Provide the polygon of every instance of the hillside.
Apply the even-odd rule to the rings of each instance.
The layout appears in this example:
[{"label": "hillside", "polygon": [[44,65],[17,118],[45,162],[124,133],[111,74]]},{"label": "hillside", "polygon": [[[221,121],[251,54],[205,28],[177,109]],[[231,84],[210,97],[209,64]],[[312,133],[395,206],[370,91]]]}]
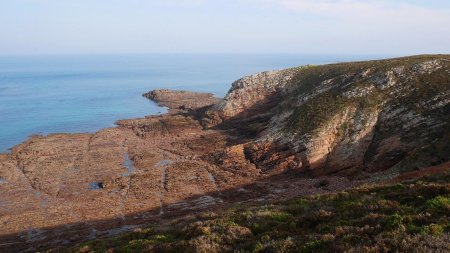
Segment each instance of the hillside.
[{"label": "hillside", "polygon": [[[399,181],[447,171],[450,158],[450,55],[432,55],[372,61],[309,66],[260,73],[237,80],[223,100],[215,98],[210,94],[183,91],[155,90],[144,95],[169,108],[168,113],[136,119],[118,120],[117,126],[92,133],[36,135],[13,148],[10,154],[0,154],[0,201],[0,245],[3,252],[34,252],[96,240],[93,247],[135,247],[176,249],[190,244],[195,251],[196,239],[220,251],[230,249],[230,244],[248,250],[293,246],[293,251],[312,249],[339,250],[362,247],[377,247],[378,241],[396,231],[407,241],[445,240],[448,230],[448,218],[442,210],[447,210],[448,177],[430,179],[429,186],[416,182],[399,187],[383,185],[392,180]],[[231,206],[238,207],[239,213],[248,213],[249,219],[231,214],[235,209],[206,218],[212,238],[199,236],[195,222],[187,220],[175,226],[182,217],[199,217]],[[167,236],[144,228],[151,226],[160,231],[165,224],[174,224]],[[123,239],[104,240],[136,229],[145,231],[126,235]],[[222,227],[215,227],[215,222],[229,218],[234,222]],[[280,213],[279,224],[271,220],[271,212]],[[343,207],[339,203],[351,202],[346,195],[365,205],[353,203]],[[441,217],[429,208],[436,201]],[[133,235],[145,241],[133,242]],[[253,220],[262,227],[251,227]],[[290,202],[297,211],[289,211]],[[387,225],[392,218],[397,225]],[[369,234],[357,237],[367,229]],[[313,216],[322,213],[324,219]],[[360,245],[354,242],[360,239],[364,242]],[[393,230],[386,231],[383,224]],[[385,192],[392,190],[393,197]],[[278,229],[268,231],[273,225]]]},{"label": "hillside", "polygon": [[345,63],[317,66],[307,66],[279,71],[267,72],[244,78],[235,82],[224,100],[209,111],[204,122],[209,126],[237,121],[237,125],[245,121],[245,131],[254,134],[254,139],[246,144],[244,148],[249,160],[265,172],[293,170],[320,175],[342,172],[346,174],[383,171],[394,167],[403,172],[441,163],[450,160],[450,57],[445,55],[439,56],[421,56],[364,62]]},{"label": "hillside", "polygon": [[90,242],[65,251],[70,252],[359,252],[450,252],[450,164],[446,165],[447,174],[437,174],[419,179],[410,180],[400,183],[375,186],[361,186],[353,190],[331,194],[295,198],[270,205],[235,206],[225,211],[208,212],[175,220],[158,227],[149,227],[111,239]]}]

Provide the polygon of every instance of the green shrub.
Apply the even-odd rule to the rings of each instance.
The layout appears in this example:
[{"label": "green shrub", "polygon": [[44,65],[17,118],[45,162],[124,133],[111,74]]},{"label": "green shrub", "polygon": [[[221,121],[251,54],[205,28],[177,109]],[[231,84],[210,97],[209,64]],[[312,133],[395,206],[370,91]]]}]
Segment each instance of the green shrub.
[{"label": "green shrub", "polygon": [[138,239],[140,240],[135,240],[129,241],[127,246],[124,249],[125,252],[136,252],[143,251],[147,246],[152,244],[153,242],[150,240],[142,239]]},{"label": "green shrub", "polygon": [[276,213],[271,216],[271,218],[272,220],[279,223],[284,223],[288,221],[291,217],[292,216],[286,213]]},{"label": "green shrub", "polygon": [[431,224],[422,228],[421,233],[425,234],[436,235],[438,236],[443,234],[444,233],[444,229],[441,225],[437,224]]},{"label": "green shrub", "polygon": [[324,242],[320,240],[317,240],[309,242],[304,245],[302,250],[300,251],[303,253],[310,253],[315,252],[321,248],[323,247]]},{"label": "green shrub", "polygon": [[383,224],[384,228],[387,230],[394,230],[399,228],[404,225],[403,224],[404,217],[403,216],[396,213],[396,214],[388,216],[384,219]]},{"label": "green shrub", "polygon": [[436,196],[436,197],[428,201],[427,201],[426,205],[428,209],[429,210],[439,212],[446,212],[450,211],[450,197],[442,196]]},{"label": "green shrub", "polygon": [[304,134],[311,134],[320,127],[322,126],[332,117],[343,111],[346,105],[346,101],[340,96],[329,93],[324,93],[312,98],[305,103],[301,106],[295,108],[293,114],[289,117],[287,126],[286,130],[293,133]]},{"label": "green shrub", "polygon": [[174,240],[175,240],[175,236],[171,234],[157,234],[153,236],[153,239],[158,242],[170,242]]},{"label": "green shrub", "polygon": [[252,224],[250,228],[253,234],[260,234],[265,232],[269,230],[270,228],[271,227],[266,224],[265,224],[256,223]]}]

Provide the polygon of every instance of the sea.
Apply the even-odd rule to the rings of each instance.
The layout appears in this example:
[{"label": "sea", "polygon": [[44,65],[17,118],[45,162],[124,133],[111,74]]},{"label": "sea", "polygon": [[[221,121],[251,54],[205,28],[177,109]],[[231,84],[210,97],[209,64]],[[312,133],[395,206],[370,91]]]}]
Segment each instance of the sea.
[{"label": "sea", "polygon": [[339,62],[385,58],[378,55],[308,55],[286,54],[132,54],[128,55],[64,55],[0,56],[0,153],[9,152],[11,147],[22,142],[33,134],[94,132],[102,128],[114,126],[116,120],[141,117],[165,112],[167,108],[161,108],[141,95],[153,89],[170,89],[209,92],[218,97],[223,97],[230,87],[232,82],[244,76],[267,70],[274,70],[310,64],[314,65]]}]

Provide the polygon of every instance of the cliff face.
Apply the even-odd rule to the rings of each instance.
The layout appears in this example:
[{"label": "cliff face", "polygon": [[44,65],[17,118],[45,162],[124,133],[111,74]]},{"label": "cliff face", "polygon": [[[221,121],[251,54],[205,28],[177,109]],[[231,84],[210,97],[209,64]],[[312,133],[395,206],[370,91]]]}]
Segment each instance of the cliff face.
[{"label": "cliff face", "polygon": [[[264,172],[273,173],[288,170],[311,172],[318,175],[338,172],[373,171],[385,170],[395,165],[402,170],[409,170],[418,167],[438,164],[450,159],[450,56],[418,56],[413,57],[376,61],[336,64],[320,66],[309,66],[273,72],[266,72],[241,79],[235,82],[225,99],[206,113],[206,125],[223,125],[229,122],[235,122],[236,127],[242,127],[238,122],[245,122],[246,127],[254,125],[257,130],[257,138],[244,144],[244,151],[248,159]],[[265,119],[265,123],[261,125],[261,116]]]},{"label": "cliff face", "polygon": [[[10,252],[43,250],[60,245],[63,239],[70,238],[66,243],[71,244],[119,233],[147,223],[155,224],[163,220],[206,210],[221,209],[235,203],[269,203],[296,196],[340,191],[368,181],[375,175],[393,175],[385,172],[371,173],[395,168],[403,172],[442,163],[450,159],[450,56],[422,56],[387,60],[302,67],[259,74],[237,80],[224,100],[218,100],[210,94],[181,91],[156,90],[145,95],[170,109],[167,114],[117,121],[117,127],[104,129],[93,134],[53,134],[45,136],[35,136],[13,148],[9,154],[0,154],[0,214],[0,245],[6,246],[1,252]],[[353,178],[331,173],[369,174]],[[325,177],[301,177],[305,172]],[[436,169],[411,172],[422,174]],[[303,173],[283,173],[287,171]]]},{"label": "cliff face", "polygon": [[[242,118],[246,116],[255,115],[254,108],[263,108],[267,106],[268,102],[273,102],[277,98],[281,97],[281,93],[284,87],[289,83],[295,72],[295,71],[288,69],[289,70],[275,71],[268,71],[241,78],[233,83],[231,88],[222,102],[214,106],[211,110],[207,111],[208,118],[207,116],[204,120],[204,124],[208,126],[216,125],[234,117],[239,116]],[[270,97],[270,101],[266,100]]]}]

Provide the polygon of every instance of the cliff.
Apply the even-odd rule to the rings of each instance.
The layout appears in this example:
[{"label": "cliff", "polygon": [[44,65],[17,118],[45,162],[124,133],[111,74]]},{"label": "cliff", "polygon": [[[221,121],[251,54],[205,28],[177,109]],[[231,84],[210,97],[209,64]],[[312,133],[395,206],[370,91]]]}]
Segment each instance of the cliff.
[{"label": "cliff", "polygon": [[345,63],[317,66],[307,66],[280,71],[266,72],[243,78],[235,82],[224,100],[206,113],[204,123],[207,127],[226,125],[233,122],[246,122],[246,128],[252,128],[256,134],[255,138],[244,144],[244,151],[250,161],[264,172],[293,170],[321,175],[339,172],[352,173],[381,171],[394,167],[404,171],[437,164],[450,160],[450,56],[446,55],[421,56],[365,62]]},{"label": "cliff", "polygon": [[[94,133],[35,136],[12,148],[11,153],[0,155],[0,214],[0,244],[2,252],[31,252],[103,238],[150,225],[160,226],[173,219],[210,210],[219,210],[231,205],[265,205],[300,196],[341,192],[365,183],[385,182],[400,174],[404,178],[448,170],[448,163],[443,167],[427,167],[442,164],[450,159],[450,55],[412,57],[374,61],[298,67],[285,70],[259,73],[236,81],[223,101],[209,94],[180,91],[156,90],[144,95],[169,109],[167,114],[117,121],[117,127],[107,128]],[[443,193],[436,192],[429,201]]]}]

